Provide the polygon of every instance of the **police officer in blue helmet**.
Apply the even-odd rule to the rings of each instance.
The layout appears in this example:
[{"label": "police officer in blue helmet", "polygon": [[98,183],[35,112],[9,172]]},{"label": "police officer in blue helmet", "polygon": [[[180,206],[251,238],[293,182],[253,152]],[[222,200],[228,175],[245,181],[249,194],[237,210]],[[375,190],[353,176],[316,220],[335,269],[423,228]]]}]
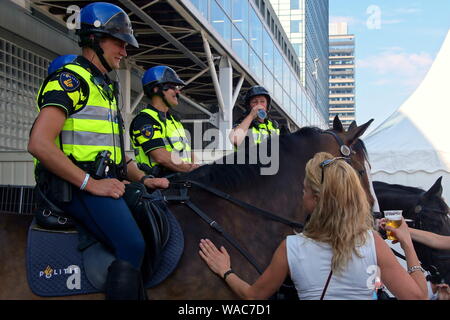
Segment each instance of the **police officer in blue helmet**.
[{"label": "police officer in blue helmet", "polygon": [[179,104],[179,97],[182,87],[186,85],[179,77],[173,69],[167,66],[155,66],[146,71],[142,79],[143,90],[147,97],[151,99],[151,103],[134,118],[130,126],[130,134],[132,145],[135,150],[136,160],[140,168],[150,174],[156,176],[166,176],[178,172],[188,172],[196,169],[199,165],[194,163],[194,155],[182,124],[177,116],[173,113],[173,109]]},{"label": "police officer in blue helmet", "polygon": [[[95,2],[83,8],[80,13],[81,28],[76,31],[80,38],[79,44],[82,48],[82,54],[71,61],[67,57],[58,59],[50,66],[49,75],[44,81],[38,93],[37,102],[39,113],[30,134],[28,150],[36,159],[35,175],[37,188],[53,203],[84,226],[95,238],[109,248],[116,258],[108,268],[105,290],[107,299],[144,299],[146,295],[142,282],[141,267],[145,255],[146,245],[142,234],[123,197],[125,190],[124,180],[141,182],[149,188],[168,188],[168,179],[149,179],[124,152],[123,133],[123,124],[118,103],[118,91],[116,85],[107,75],[109,71],[118,69],[122,59],[127,56],[126,45],[138,47],[128,16],[120,7],[109,3]],[[68,187],[70,196],[60,193]]]},{"label": "police officer in blue helmet", "polygon": [[231,142],[236,148],[240,146],[247,136],[251,142],[257,145],[259,144],[272,135],[279,135],[280,131],[277,122],[270,118],[269,114],[271,101],[272,100],[268,91],[263,86],[255,85],[250,88],[246,93],[244,97],[244,106],[246,110],[242,116],[235,122],[232,130],[229,136]]}]

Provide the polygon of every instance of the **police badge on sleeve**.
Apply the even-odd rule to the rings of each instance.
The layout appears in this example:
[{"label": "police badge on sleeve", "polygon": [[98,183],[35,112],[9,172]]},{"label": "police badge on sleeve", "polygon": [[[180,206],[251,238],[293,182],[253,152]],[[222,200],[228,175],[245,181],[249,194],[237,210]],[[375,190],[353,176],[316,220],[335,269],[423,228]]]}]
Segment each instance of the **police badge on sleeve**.
[{"label": "police badge on sleeve", "polygon": [[80,81],[72,74],[68,72],[62,72],[59,77],[59,83],[64,90],[70,92],[74,91],[78,89],[80,85]]},{"label": "police badge on sleeve", "polygon": [[143,136],[148,139],[151,139],[153,135],[154,131],[154,130],[152,125],[146,125],[142,127],[140,131],[141,131],[142,136]]}]

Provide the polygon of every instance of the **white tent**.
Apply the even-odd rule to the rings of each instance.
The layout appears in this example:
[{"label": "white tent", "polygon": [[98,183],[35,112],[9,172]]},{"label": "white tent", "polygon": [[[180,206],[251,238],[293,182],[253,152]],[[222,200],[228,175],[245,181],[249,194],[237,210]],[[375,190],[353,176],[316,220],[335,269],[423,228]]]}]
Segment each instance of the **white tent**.
[{"label": "white tent", "polygon": [[450,29],[442,46],[442,47],[428,73],[418,88],[404,103],[400,108],[364,139],[369,155],[372,168],[373,179],[390,183],[394,183],[418,187],[428,190],[439,176],[443,176],[442,184],[444,190],[443,195],[448,203],[450,199],[450,83],[449,79],[450,73]]}]

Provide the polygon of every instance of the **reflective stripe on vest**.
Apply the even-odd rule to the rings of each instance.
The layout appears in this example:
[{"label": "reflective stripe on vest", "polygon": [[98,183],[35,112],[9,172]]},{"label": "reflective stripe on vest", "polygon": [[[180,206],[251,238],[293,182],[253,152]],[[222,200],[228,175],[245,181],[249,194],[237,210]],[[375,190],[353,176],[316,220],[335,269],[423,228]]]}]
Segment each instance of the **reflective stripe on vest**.
[{"label": "reflective stripe on vest", "polygon": [[[111,86],[111,99],[107,99],[108,95],[101,86],[93,82],[93,75],[81,66],[76,64],[67,64],[64,68],[83,78],[89,87],[88,99],[85,106],[71,115],[69,115],[64,124],[61,134],[62,149],[65,155],[71,155],[79,162],[94,161],[98,153],[105,150],[111,151],[111,158],[116,164],[120,164],[122,156],[120,142],[117,106],[116,100],[112,95],[113,89]],[[43,94],[48,91],[55,90],[54,86],[50,84],[41,89],[39,94]],[[55,142],[60,148],[59,136]]]},{"label": "reflective stripe on vest", "polygon": [[[165,144],[164,148],[169,152],[176,151],[183,162],[191,163],[191,148],[189,143],[187,140],[185,130],[182,124],[171,116],[164,122],[160,120],[158,113],[154,110],[147,108],[141,111],[141,113],[146,113],[160,124],[161,130],[161,136],[154,135],[152,139],[161,138]],[[134,131],[131,139],[134,150],[135,148],[136,161],[139,163],[144,163],[151,167],[153,167],[159,164],[151,158],[149,153],[145,154],[142,148],[135,140],[137,135],[141,135],[139,131]]]},{"label": "reflective stripe on vest", "polygon": [[280,131],[279,129],[274,127],[272,121],[268,120],[267,123],[260,123],[259,122],[258,127],[252,127],[252,133],[255,144],[260,144],[263,140],[268,138],[271,134],[275,134],[279,135]]}]

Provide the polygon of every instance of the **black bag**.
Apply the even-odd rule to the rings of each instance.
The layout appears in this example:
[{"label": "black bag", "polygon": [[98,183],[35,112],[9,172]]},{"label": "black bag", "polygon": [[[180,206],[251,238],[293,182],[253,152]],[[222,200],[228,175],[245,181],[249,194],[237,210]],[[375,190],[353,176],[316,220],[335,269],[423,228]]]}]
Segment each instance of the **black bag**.
[{"label": "black bag", "polygon": [[150,194],[142,183],[134,182],[126,185],[125,193],[123,196],[139,227],[146,243],[146,251],[142,267],[144,281],[147,281],[160,264],[161,260],[161,254],[169,239],[170,233],[170,225],[166,213],[167,209],[161,192],[157,190]]},{"label": "black bag", "polygon": [[34,191],[37,200],[38,206],[33,212],[36,219],[36,223],[43,228],[53,230],[63,230],[74,229],[76,225],[74,220],[66,214],[59,207],[61,203],[71,201],[72,197],[72,192],[71,185],[67,182],[58,177],[41,166],[37,171],[38,175],[37,183]]}]

